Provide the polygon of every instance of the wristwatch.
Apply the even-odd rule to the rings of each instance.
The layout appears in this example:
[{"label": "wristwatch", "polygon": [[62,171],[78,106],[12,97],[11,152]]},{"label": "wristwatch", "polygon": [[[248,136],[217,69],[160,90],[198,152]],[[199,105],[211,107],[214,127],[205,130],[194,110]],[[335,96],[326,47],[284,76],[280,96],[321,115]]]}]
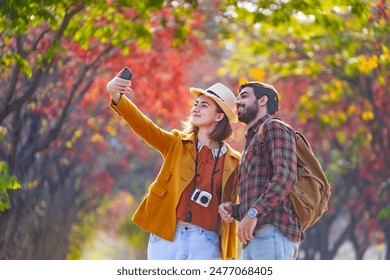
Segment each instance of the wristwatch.
[{"label": "wristwatch", "polygon": [[250,208],[248,212],[247,213],[250,218],[256,218],[258,214],[258,211],[254,208]]}]

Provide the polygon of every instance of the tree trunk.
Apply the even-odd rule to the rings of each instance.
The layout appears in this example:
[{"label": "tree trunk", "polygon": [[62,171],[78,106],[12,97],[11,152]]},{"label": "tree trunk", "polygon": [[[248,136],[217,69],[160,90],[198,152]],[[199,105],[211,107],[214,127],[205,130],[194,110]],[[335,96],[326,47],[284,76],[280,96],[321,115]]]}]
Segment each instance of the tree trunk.
[{"label": "tree trunk", "polygon": [[10,195],[12,203],[12,208],[0,214],[0,232],[5,233],[0,240],[0,259],[5,259],[24,260],[28,259],[41,260],[65,259],[68,252],[68,239],[71,226],[76,220],[77,207],[68,207],[74,204],[77,195],[73,188],[56,188],[54,192],[49,193],[48,187],[38,187],[34,189],[24,189],[11,192]]}]

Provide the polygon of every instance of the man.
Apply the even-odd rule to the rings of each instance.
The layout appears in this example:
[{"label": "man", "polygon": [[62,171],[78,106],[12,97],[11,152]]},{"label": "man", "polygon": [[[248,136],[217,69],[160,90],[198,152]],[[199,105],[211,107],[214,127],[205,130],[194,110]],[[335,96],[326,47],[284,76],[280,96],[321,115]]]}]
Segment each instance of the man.
[{"label": "man", "polygon": [[246,145],[241,159],[238,177],[239,181],[239,204],[224,203],[219,206],[219,212],[224,222],[230,222],[234,219],[239,220],[237,233],[239,241],[243,243],[243,259],[247,260],[256,259],[270,260],[275,259],[296,259],[298,252],[299,242],[303,236],[300,223],[292,208],[288,197],[289,193],[297,181],[297,152],[294,132],[280,122],[273,120],[268,121],[263,128],[264,139],[258,135],[260,126],[278,110],[278,94],[273,86],[259,82],[249,82],[241,85],[236,103],[239,121],[246,123],[248,127],[246,135]]}]

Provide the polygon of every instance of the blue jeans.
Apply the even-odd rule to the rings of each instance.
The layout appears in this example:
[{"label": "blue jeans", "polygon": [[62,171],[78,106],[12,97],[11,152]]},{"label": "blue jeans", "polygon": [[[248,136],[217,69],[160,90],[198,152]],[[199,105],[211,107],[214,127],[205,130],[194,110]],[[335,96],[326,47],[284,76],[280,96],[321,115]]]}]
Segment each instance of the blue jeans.
[{"label": "blue jeans", "polygon": [[299,242],[295,242],[287,238],[282,234],[278,228],[272,225],[269,224],[265,225],[254,233],[254,239],[250,241],[247,245],[243,250],[243,260],[292,260],[297,258],[298,252]]},{"label": "blue jeans", "polygon": [[148,246],[148,260],[216,260],[220,259],[220,253],[219,238],[217,232],[209,231],[197,226],[187,226],[177,225],[174,240],[171,242],[159,237],[154,234],[150,235]]}]

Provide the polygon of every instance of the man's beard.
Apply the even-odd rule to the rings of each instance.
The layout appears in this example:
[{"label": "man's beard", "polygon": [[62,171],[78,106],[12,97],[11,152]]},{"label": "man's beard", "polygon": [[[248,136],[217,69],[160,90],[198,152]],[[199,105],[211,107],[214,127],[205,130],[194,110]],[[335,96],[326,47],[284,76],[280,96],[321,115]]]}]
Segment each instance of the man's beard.
[{"label": "man's beard", "polygon": [[257,117],[259,110],[259,108],[256,101],[255,103],[254,103],[248,107],[244,107],[244,109],[238,115],[238,120],[244,123],[248,124],[252,121]]}]

